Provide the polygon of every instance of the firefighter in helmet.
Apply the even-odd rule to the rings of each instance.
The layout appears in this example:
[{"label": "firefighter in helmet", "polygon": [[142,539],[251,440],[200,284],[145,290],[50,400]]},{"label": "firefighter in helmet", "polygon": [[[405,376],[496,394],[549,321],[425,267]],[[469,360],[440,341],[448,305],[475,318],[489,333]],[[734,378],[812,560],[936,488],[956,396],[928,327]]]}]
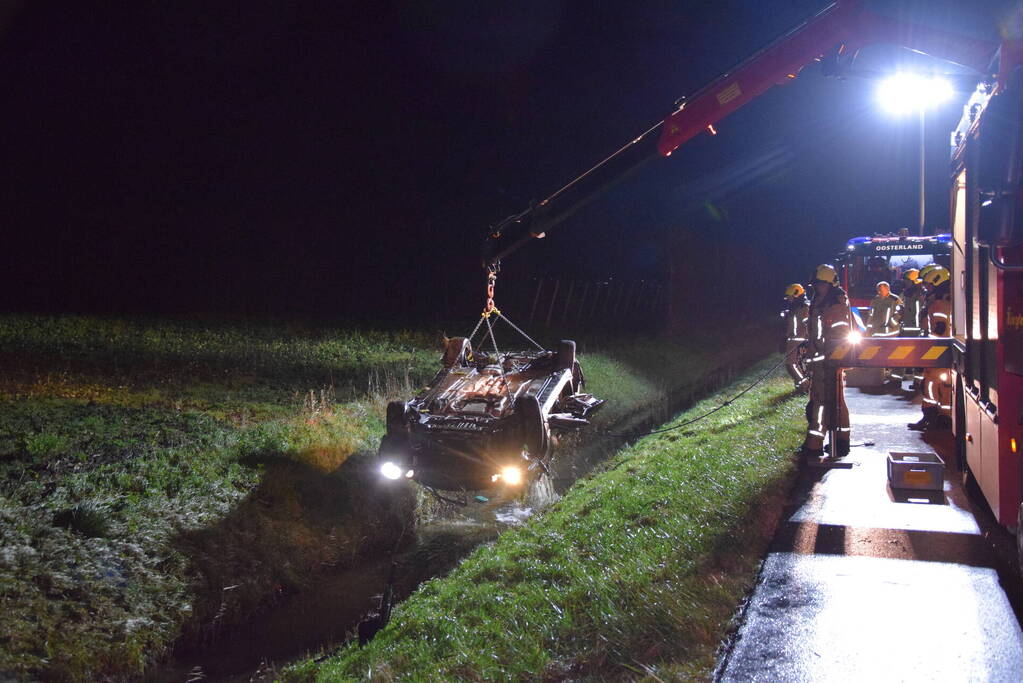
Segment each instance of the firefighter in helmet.
[{"label": "firefighter in helmet", "polygon": [[910,337],[916,337],[921,335],[922,327],[922,317],[925,298],[925,294],[920,277],[920,270],[911,267],[903,273],[904,287],[902,293],[902,302],[897,311],[901,327],[899,336]]},{"label": "firefighter in helmet", "polygon": [[897,317],[898,308],[902,305],[902,300],[891,292],[890,284],[883,280],[876,284],[877,297],[872,298],[867,327],[867,336],[882,337],[896,336],[899,332],[899,327]]},{"label": "firefighter in helmet", "polygon": [[800,348],[807,340],[807,321],[809,309],[809,302],[806,296],[804,287],[800,284],[794,283],[786,287],[783,308],[780,314],[784,324],[784,331],[779,350],[785,355],[785,366],[788,373],[795,383],[795,388],[802,393],[807,393],[809,388],[810,380],[804,369],[804,361],[805,355]]},{"label": "firefighter in helmet", "polygon": [[[908,425],[910,429],[921,431],[926,429],[951,427],[951,404],[952,384],[950,371],[945,368],[927,368],[923,370],[922,397],[922,420]],[[931,337],[951,337],[951,315],[950,272],[944,266],[936,266],[924,275],[922,284],[927,293],[925,322],[927,334]]]},{"label": "firefighter in helmet", "polygon": [[801,453],[811,459],[819,459],[823,454],[825,434],[834,429],[835,442],[831,444],[833,457],[840,458],[848,454],[850,433],[848,408],[845,403],[843,369],[831,366],[826,359],[837,346],[846,341],[850,332],[851,313],[846,293],[839,285],[835,268],[827,263],[816,268],[813,280],[813,297],[808,314],[808,325],[811,371],[810,399],[807,409],[808,426]]}]

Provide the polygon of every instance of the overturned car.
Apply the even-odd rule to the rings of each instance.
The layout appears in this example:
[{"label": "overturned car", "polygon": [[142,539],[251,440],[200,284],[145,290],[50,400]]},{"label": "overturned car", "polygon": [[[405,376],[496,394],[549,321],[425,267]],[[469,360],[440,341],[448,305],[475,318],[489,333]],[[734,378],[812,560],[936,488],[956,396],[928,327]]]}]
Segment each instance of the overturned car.
[{"label": "overturned car", "polygon": [[445,340],[442,368],[421,393],[409,402],[392,401],[387,407],[386,432],[379,449],[380,473],[388,479],[410,478],[428,487],[445,490],[476,490],[499,486],[517,487],[550,468],[553,437],[589,425],[588,417],[606,402],[583,392],[585,381],[573,341],[561,341],[556,351],[546,350],[499,352],[474,351],[468,338],[458,337]]}]

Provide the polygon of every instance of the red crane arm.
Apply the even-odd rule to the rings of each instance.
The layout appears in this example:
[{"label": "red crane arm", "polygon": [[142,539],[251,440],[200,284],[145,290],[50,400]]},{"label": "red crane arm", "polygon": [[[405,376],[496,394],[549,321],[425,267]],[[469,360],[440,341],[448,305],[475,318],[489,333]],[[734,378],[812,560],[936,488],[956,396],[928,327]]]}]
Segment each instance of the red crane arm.
[{"label": "red crane arm", "polygon": [[839,56],[851,55],[868,44],[892,43],[985,73],[997,49],[996,44],[885,17],[865,10],[861,0],[839,0],[750,57],[729,72],[720,76],[683,103],[679,109],[665,119],[658,145],[659,154],[668,156],[681,145],[776,85],[795,77],[804,66],[835,50]]}]

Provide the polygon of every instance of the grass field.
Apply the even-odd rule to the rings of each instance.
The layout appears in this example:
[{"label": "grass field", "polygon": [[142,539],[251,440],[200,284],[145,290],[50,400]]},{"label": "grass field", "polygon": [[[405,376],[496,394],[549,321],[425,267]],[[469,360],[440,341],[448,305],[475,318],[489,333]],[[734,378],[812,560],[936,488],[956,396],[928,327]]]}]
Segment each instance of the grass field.
[{"label": "grass field", "polygon": [[[318,573],[344,568],[391,545],[409,518],[410,497],[381,497],[363,465],[383,432],[383,408],[388,399],[408,395],[437,370],[438,334],[399,330],[359,330],[295,324],[217,323],[161,320],[141,321],[79,317],[1,316],[0,337],[0,672],[23,678],[70,680],[136,677],[161,658],[176,640],[203,641],[290,592],[311,589]],[[725,352],[724,333],[689,338],[683,346],[662,340],[604,339],[600,345],[579,344],[592,391],[611,400],[601,424],[618,424],[664,403],[667,393],[722,367],[761,352],[754,337]]]},{"label": "grass field", "polygon": [[[717,648],[743,595],[750,588],[795,466],[791,454],[802,436],[804,399],[793,395],[789,379],[782,372],[709,419],[677,431],[649,436],[617,455],[601,472],[578,482],[553,508],[521,528],[504,533],[492,546],[481,547],[448,576],[429,582],[395,610],[390,624],[365,649],[353,646],[318,664],[312,661],[292,668],[285,677],[291,680],[534,680],[593,679],[704,680],[710,677]],[[731,387],[677,417],[675,424],[702,413],[733,394],[767,366],[766,362]]]}]

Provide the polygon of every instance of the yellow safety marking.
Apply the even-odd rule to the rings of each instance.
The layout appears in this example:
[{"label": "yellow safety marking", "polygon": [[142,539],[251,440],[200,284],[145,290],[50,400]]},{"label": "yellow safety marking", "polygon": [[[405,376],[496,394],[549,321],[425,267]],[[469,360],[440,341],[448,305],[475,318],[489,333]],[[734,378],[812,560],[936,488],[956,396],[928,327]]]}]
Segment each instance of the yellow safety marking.
[{"label": "yellow safety marking", "polygon": [[949,347],[941,346],[933,346],[922,356],[922,360],[932,360],[937,358],[941,356],[945,351]]},{"label": "yellow safety marking", "polygon": [[873,358],[877,354],[880,348],[879,346],[868,346],[863,348],[858,357],[862,360],[868,360]]},{"label": "yellow safety marking", "polygon": [[889,360],[900,360],[905,358],[911,354],[915,347],[912,345],[903,345],[896,348],[888,357]]},{"label": "yellow safety marking", "polygon": [[850,348],[849,344],[838,346],[831,354],[830,358],[837,360],[843,359],[847,354]]}]

